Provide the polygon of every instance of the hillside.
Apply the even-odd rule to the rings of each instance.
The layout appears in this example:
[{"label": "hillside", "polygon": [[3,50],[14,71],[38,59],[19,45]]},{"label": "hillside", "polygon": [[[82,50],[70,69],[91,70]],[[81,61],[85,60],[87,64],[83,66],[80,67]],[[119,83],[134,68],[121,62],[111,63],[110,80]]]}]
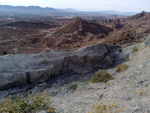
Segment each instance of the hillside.
[{"label": "hillside", "polygon": [[139,40],[142,40],[145,36],[149,35],[150,31],[150,25],[149,27],[150,21],[150,13],[146,12],[143,12],[139,13],[135,15],[122,20],[119,24],[123,25],[122,26],[120,29],[116,30],[114,31],[116,32],[113,32],[107,37],[102,41],[110,43],[114,45],[119,44],[121,45],[127,43],[133,43]]},{"label": "hillside", "polygon": [[56,19],[55,23],[49,23],[42,21],[14,21],[5,23],[0,25],[1,32],[0,35],[1,44],[0,47],[0,53],[1,55],[8,54],[15,54],[14,50],[18,49],[17,53],[23,53],[27,54],[34,53],[38,53],[43,51],[58,50],[75,50],[79,48],[84,46],[93,44],[106,42],[111,44],[114,45],[119,45],[121,46],[130,45],[134,43],[142,41],[145,36],[149,35],[150,31],[150,13],[146,12],[142,12],[137,14],[133,16],[125,18],[107,18],[101,19],[97,22],[94,22],[83,19],[79,17],[77,17],[72,20],[63,20],[65,21],[63,25],[59,27],[55,27],[60,25],[58,24]]},{"label": "hillside", "polygon": [[53,29],[46,30],[41,34],[45,34],[45,38],[42,39],[42,42],[45,43],[46,46],[52,48],[50,47],[54,48],[65,49],[65,48],[70,49],[81,47],[88,44],[90,42],[98,40],[105,37],[111,32],[113,31],[112,29],[102,25],[98,24],[99,23],[90,22],[79,17],[76,17],[75,19],[67,24],[57,28]]},{"label": "hillside", "polygon": [[112,30],[112,29],[106,27],[99,24],[87,21],[79,17],[76,17],[74,20],[66,25],[63,26],[59,28],[56,28],[55,31],[56,34],[60,34],[64,33],[63,34],[78,32],[79,35],[84,35],[89,32],[90,33],[95,35],[103,33],[102,34],[108,35]]},{"label": "hillside", "polygon": [[54,27],[56,27],[51,25],[50,24],[38,21],[37,22],[35,21],[36,22],[30,21],[14,21],[16,22],[4,23],[6,24],[1,24],[2,27],[11,27],[20,28],[24,29],[22,28],[27,29],[40,29],[45,28],[46,29]]}]

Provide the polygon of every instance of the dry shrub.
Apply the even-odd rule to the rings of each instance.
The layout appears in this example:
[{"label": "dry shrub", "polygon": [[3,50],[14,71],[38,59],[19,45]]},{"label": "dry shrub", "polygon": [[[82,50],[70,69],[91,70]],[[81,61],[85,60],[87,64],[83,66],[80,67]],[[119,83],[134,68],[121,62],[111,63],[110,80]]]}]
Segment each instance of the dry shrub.
[{"label": "dry shrub", "polygon": [[105,83],[109,80],[114,79],[113,76],[106,71],[104,70],[101,71],[96,73],[95,74],[91,79],[91,82],[96,83],[104,82]]},{"label": "dry shrub", "polygon": [[13,97],[12,96],[4,99],[0,106],[0,113],[34,113],[39,112],[39,111],[44,109],[48,111],[46,112],[53,113],[55,112],[55,108],[52,106],[52,102],[50,100],[50,95],[49,97],[46,91],[45,91],[41,93],[36,93],[32,95],[30,93],[26,98],[24,97],[22,96],[24,95]]},{"label": "dry shrub", "polygon": [[117,66],[116,72],[125,72],[123,71],[127,70],[128,66],[125,64],[121,64]]}]

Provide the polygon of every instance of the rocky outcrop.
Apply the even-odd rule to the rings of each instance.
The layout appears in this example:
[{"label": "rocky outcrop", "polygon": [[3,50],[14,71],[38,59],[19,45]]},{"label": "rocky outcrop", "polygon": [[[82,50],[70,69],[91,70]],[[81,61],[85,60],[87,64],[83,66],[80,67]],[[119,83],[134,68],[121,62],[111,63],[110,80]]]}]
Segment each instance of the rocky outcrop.
[{"label": "rocky outcrop", "polygon": [[101,68],[105,68],[113,65],[113,56],[109,54],[112,53],[114,48],[108,44],[96,44],[98,45],[87,46],[89,47],[84,47],[76,51],[58,51],[44,52],[39,54],[25,55],[10,55],[0,56],[0,90],[3,90],[15,87],[22,86],[28,84],[35,84],[44,82],[48,80],[52,76],[56,76],[57,74],[70,73],[75,73],[79,74],[84,73],[83,68],[88,70],[85,72],[89,72],[95,69]]}]

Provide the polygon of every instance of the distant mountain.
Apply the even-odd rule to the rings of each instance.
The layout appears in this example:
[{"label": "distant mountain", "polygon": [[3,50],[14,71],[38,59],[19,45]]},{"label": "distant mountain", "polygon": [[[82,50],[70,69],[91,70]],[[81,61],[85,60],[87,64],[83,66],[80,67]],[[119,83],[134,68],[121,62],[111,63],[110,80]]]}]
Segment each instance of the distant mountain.
[{"label": "distant mountain", "polygon": [[14,6],[4,5],[0,5],[0,10],[13,10],[26,11],[34,11],[32,10],[37,11],[59,11],[57,9],[51,8],[48,7],[44,8],[37,6],[27,6],[29,7],[21,6]]},{"label": "distant mountain", "polygon": [[78,11],[76,9],[68,8],[63,10],[70,11]]},{"label": "distant mountain", "polygon": [[48,8],[50,7],[43,8],[39,6],[14,6],[4,5],[0,5],[0,16],[28,16],[36,15],[37,16],[73,16],[71,17],[80,16],[110,16],[114,15],[121,16],[127,16],[136,14],[131,12],[127,13],[125,11],[125,13],[114,11],[96,11],[98,12],[90,11],[92,12],[84,11],[78,11],[74,9],[70,8],[62,9]]},{"label": "distant mountain", "polygon": [[76,12],[78,10],[70,8],[65,8],[67,9],[60,9],[58,10],[65,11]]},{"label": "distant mountain", "polygon": [[105,10],[107,11],[103,10],[105,11],[99,11],[102,13],[114,14],[119,15],[129,15],[130,16],[131,15],[135,15],[137,13],[135,12],[121,12],[110,10]]},{"label": "distant mountain", "polygon": [[37,12],[41,13],[39,12],[56,12],[59,10],[52,8],[47,8],[49,7],[44,8],[37,6],[27,6],[29,7],[21,6],[14,6],[4,5],[0,5],[0,11],[4,11],[17,12],[31,13]]},{"label": "distant mountain", "polygon": [[47,16],[56,15],[58,13],[63,13],[58,10],[53,8],[49,8],[49,7],[44,8],[37,6],[26,6],[28,7],[24,6],[14,6],[4,5],[0,5],[0,16],[5,16],[9,17],[16,16],[29,16],[27,17],[32,16]]},{"label": "distant mountain", "polygon": [[102,11],[99,12],[107,13],[117,13],[115,14],[120,13],[118,11],[106,10]]}]

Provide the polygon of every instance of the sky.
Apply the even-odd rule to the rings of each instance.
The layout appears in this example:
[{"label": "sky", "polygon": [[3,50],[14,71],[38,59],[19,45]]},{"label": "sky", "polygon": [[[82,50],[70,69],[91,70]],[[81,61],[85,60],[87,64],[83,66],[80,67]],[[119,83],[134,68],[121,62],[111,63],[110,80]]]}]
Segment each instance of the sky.
[{"label": "sky", "polygon": [[122,12],[137,12],[146,11],[150,12],[150,0],[0,0],[0,5],[5,5],[22,6],[35,6],[48,7],[64,9],[67,8],[71,8],[76,9],[82,11],[99,11],[110,10]]}]

